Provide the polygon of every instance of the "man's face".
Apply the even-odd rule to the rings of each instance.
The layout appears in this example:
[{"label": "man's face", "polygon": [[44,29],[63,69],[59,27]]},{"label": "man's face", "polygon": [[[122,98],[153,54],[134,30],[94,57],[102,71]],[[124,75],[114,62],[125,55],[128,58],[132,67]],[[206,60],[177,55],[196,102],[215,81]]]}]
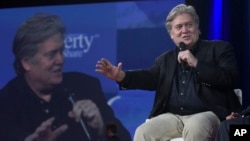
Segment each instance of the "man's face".
[{"label": "man's face", "polygon": [[26,66],[25,68],[27,72],[28,79],[30,79],[30,81],[40,85],[45,86],[44,87],[53,85],[58,84],[62,81],[62,71],[64,62],[64,58],[63,54],[64,44],[62,35],[58,33],[54,35],[42,43],[40,45],[39,49],[37,53],[32,59],[28,61],[28,64],[26,61]]},{"label": "man's face", "polygon": [[200,32],[198,28],[198,25],[196,25],[193,19],[190,15],[186,13],[182,13],[182,14],[176,16],[172,22],[172,27],[170,33],[171,38],[178,47],[180,42],[184,42],[187,46],[188,47],[190,47],[195,44],[196,41],[198,40]]}]

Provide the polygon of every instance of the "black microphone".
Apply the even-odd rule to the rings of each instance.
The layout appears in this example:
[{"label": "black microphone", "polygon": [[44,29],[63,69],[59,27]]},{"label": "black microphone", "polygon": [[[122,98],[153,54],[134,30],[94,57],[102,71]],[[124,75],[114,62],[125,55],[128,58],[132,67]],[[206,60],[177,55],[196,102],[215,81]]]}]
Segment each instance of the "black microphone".
[{"label": "black microphone", "polygon": [[179,45],[179,51],[183,51],[186,50],[186,44],[184,42],[180,42]]},{"label": "black microphone", "polygon": [[[80,124],[83,130],[85,135],[87,136],[88,140],[88,141],[92,141],[92,139],[88,130],[82,118],[80,118]],[[71,103],[73,107],[74,106],[76,102],[75,103],[74,93],[70,93],[69,97],[68,98],[68,99]]]},{"label": "black microphone", "polygon": [[[184,42],[180,42],[179,45],[179,51],[183,51],[186,50],[186,44]],[[184,70],[186,69],[186,62],[185,61],[181,61],[181,69]]]}]

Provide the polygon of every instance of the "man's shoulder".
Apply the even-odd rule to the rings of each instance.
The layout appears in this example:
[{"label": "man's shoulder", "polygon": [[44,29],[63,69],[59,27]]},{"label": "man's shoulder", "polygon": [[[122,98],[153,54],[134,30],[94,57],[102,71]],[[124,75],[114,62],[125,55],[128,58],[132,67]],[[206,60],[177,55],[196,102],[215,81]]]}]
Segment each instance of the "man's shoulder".
[{"label": "man's shoulder", "polygon": [[0,92],[1,96],[8,96],[8,97],[20,95],[20,91],[24,89],[23,86],[25,82],[24,82],[18,77],[16,77],[14,78],[9,81],[1,88]]},{"label": "man's shoulder", "polygon": [[160,62],[165,61],[166,61],[166,58],[172,59],[176,58],[173,56],[176,56],[176,49],[171,49],[173,50],[169,50],[163,53],[157,57],[156,56],[156,60]]},{"label": "man's shoulder", "polygon": [[85,73],[81,72],[65,72],[64,71],[63,76],[64,81],[70,82],[74,81],[74,82],[89,81],[98,81],[98,78],[95,77]]},{"label": "man's shoulder", "polygon": [[22,84],[23,84],[20,79],[19,77],[14,77],[16,78],[13,78],[6,83],[1,89],[2,90],[15,90],[16,88],[17,87]]},{"label": "man's shoulder", "polygon": [[201,45],[226,45],[231,44],[229,42],[222,40],[200,40],[199,43]]}]

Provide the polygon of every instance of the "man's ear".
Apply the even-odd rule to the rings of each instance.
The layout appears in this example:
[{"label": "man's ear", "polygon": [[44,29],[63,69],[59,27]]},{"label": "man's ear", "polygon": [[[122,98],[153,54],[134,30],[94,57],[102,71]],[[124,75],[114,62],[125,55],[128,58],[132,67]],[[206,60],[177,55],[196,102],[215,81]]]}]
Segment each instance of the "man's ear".
[{"label": "man's ear", "polygon": [[23,67],[25,71],[29,71],[31,69],[30,62],[28,59],[22,59],[21,61],[22,67]]},{"label": "man's ear", "polygon": [[171,35],[170,36],[170,37],[173,41],[173,36]]},{"label": "man's ear", "polygon": [[171,30],[169,34],[171,39],[173,40],[174,37],[173,36],[171,32]]}]

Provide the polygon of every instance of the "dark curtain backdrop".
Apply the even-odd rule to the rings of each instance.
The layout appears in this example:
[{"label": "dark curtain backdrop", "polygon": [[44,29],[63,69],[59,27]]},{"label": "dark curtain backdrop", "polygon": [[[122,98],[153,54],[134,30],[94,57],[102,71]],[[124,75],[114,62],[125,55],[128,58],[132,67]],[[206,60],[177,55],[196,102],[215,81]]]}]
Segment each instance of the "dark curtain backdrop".
[{"label": "dark curtain backdrop", "polygon": [[[243,92],[243,107],[250,105],[250,65],[250,39],[249,35],[250,29],[250,4],[249,0],[192,0],[186,0],[186,4],[193,5],[197,11],[197,12],[200,17],[200,29],[202,33],[200,38],[207,39],[219,39],[223,40],[228,41],[235,47],[235,51],[239,66],[240,73],[241,77],[240,81],[239,88],[241,88]],[[213,37],[213,32],[216,32],[212,23],[213,19],[215,15],[213,14],[215,5],[214,1],[221,1],[222,5],[221,10],[221,14],[220,18],[221,23],[215,23],[218,24],[222,24],[219,32],[220,36],[219,37]]]}]

